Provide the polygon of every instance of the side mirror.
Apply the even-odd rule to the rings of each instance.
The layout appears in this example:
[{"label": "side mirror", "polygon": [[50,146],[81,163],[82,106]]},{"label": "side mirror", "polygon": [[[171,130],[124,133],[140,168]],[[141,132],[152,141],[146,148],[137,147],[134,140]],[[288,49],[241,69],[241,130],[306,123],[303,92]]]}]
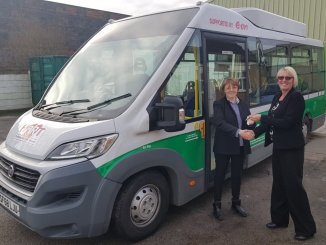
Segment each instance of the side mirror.
[{"label": "side mirror", "polygon": [[169,96],[165,96],[162,103],[156,103],[154,107],[158,110],[159,118],[157,121],[156,126],[161,129],[163,129],[168,132],[172,132],[179,131],[183,130],[185,127],[185,112],[183,106],[183,102],[181,98],[176,96],[172,96],[168,95]]}]

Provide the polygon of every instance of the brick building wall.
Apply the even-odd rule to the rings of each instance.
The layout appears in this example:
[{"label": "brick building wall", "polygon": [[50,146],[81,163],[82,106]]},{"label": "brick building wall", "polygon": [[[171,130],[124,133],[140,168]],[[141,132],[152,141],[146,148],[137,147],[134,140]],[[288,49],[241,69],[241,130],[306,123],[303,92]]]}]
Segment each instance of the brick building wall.
[{"label": "brick building wall", "polygon": [[[0,0],[0,82],[0,87],[5,87],[10,91],[15,91],[16,82],[11,82],[7,75],[28,74],[29,66],[29,59],[36,56],[57,55],[71,56],[77,49],[111,19],[120,19],[128,16],[126,15],[79,7],[39,0]],[[16,105],[7,101],[10,97],[7,92],[3,91],[0,94],[0,110],[20,108],[25,105]],[[24,86],[26,90],[24,94],[28,93],[30,89],[30,84],[25,84]],[[32,103],[26,103],[25,108],[30,107]],[[3,105],[12,105],[5,107]],[[30,83],[30,81],[25,82]]]},{"label": "brick building wall", "polygon": [[127,16],[125,15],[72,6],[40,0],[0,0],[0,74],[15,73],[26,73],[28,69],[28,59],[35,56],[54,55],[64,55],[71,56],[75,51],[110,19],[119,19]]}]

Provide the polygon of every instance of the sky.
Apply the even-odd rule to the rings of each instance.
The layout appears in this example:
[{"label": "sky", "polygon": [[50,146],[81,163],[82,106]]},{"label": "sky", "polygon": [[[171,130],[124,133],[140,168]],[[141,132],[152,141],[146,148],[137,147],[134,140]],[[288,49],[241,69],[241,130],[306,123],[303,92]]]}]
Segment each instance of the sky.
[{"label": "sky", "polygon": [[193,6],[200,0],[47,0],[45,1],[57,2],[72,5],[84,7],[118,13],[130,15],[134,15],[143,14],[150,12],[154,12],[163,10],[176,8],[188,6]]}]

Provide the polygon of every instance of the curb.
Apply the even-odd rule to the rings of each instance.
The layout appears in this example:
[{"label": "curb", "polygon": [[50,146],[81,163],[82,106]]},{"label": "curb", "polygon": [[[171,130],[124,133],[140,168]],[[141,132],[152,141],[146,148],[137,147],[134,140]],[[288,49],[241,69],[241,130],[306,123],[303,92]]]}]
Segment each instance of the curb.
[{"label": "curb", "polygon": [[312,132],[311,134],[312,136],[325,137],[326,136],[326,132]]},{"label": "curb", "polygon": [[311,131],[311,135],[320,136],[326,136],[326,125],[324,124],[323,126],[319,128],[312,132]]}]

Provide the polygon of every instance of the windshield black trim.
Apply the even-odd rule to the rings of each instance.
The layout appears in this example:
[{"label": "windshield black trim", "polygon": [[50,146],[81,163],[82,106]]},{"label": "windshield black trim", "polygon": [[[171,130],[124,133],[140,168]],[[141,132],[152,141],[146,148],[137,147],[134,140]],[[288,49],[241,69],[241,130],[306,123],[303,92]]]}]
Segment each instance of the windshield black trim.
[{"label": "windshield black trim", "polygon": [[61,122],[72,123],[78,123],[87,122],[91,121],[91,119],[83,118],[79,118],[68,116],[61,116],[56,114],[52,114],[44,111],[38,110],[33,110],[32,115],[38,118],[45,119],[45,120]]}]

